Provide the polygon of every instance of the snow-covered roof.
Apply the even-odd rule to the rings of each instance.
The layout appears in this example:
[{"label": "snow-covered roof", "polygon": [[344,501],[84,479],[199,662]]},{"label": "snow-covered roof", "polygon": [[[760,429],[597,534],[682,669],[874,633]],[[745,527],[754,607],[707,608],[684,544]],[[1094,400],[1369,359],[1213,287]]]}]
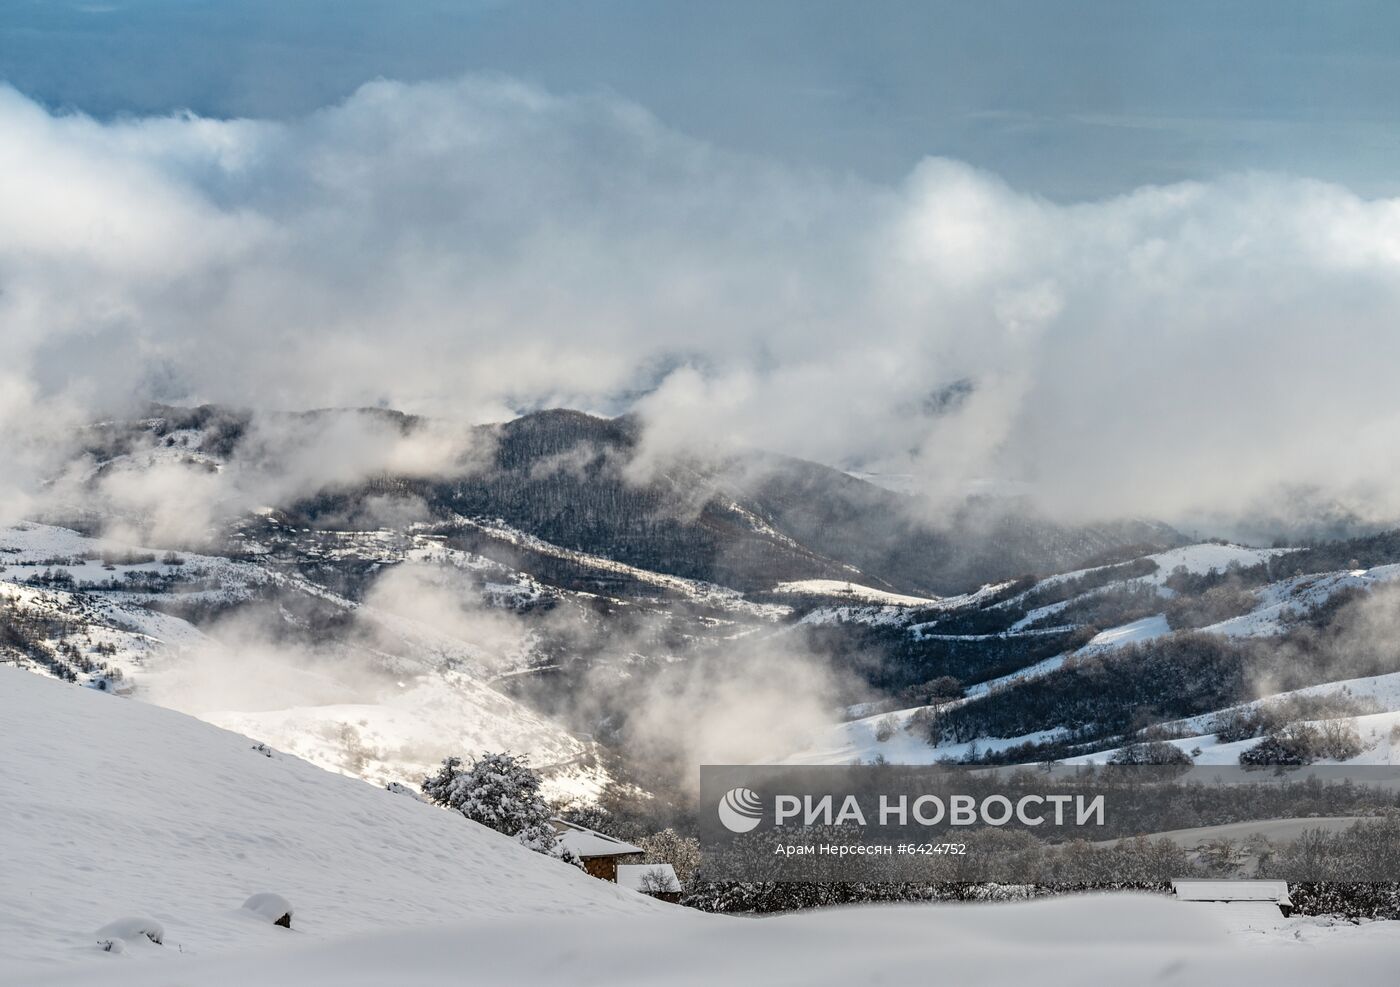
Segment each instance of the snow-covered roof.
[{"label": "snow-covered roof", "polygon": [[610,836],[558,818],[550,820],[560,835],[560,844],[581,858],[592,857],[618,856],[644,853],[642,849]]},{"label": "snow-covered roof", "polygon": [[1287,882],[1282,881],[1260,880],[1181,880],[1172,882],[1175,895],[1179,900],[1204,901],[1265,901],[1283,903],[1289,902]]},{"label": "snow-covered roof", "polygon": [[617,869],[617,885],[636,891],[643,891],[643,877],[650,873],[659,873],[669,884],[664,890],[673,891],[680,891],[679,881],[672,865],[664,863],[646,863],[642,864],[618,864]]}]

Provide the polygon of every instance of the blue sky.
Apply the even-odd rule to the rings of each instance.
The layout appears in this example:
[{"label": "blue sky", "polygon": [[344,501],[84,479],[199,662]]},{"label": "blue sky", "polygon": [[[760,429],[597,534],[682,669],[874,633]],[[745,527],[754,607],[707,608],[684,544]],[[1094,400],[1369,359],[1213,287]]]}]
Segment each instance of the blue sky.
[{"label": "blue sky", "polygon": [[1096,199],[1140,186],[1257,168],[1306,175],[1344,184],[1364,195],[1396,194],[1400,118],[1400,3],[1259,1],[1128,3],[1121,0],[837,3],[821,0],[711,0],[705,3],[527,0],[82,0],[5,0],[0,6],[0,77],[50,108],[75,108],[101,116],[189,109],[209,116],[295,117],[344,98],[366,80],[382,77],[411,81],[480,73],[502,73],[562,93],[609,92],[643,104],[669,126],[723,147],[881,181],[898,180],[927,155],[954,157],[1001,175],[1016,188],[1061,200]]}]

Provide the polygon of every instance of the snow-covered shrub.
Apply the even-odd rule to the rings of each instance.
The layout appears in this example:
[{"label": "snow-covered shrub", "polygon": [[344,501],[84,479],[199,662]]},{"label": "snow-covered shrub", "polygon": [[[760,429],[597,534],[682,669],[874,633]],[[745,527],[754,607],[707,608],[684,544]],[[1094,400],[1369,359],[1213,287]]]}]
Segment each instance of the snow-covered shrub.
[{"label": "snow-covered shrub", "polygon": [[1268,735],[1257,744],[1241,752],[1238,759],[1242,766],[1266,766],[1279,765],[1292,766],[1310,764],[1314,758],[1309,740],[1301,730],[1285,729]]},{"label": "snow-covered shrub", "polygon": [[1193,762],[1191,757],[1175,745],[1159,740],[1149,740],[1127,745],[1109,757],[1108,763],[1116,765],[1191,765]]},{"label": "snow-covered shrub", "polygon": [[252,895],[243,903],[242,908],[278,926],[289,928],[294,911],[292,905],[283,897],[275,893],[265,892]]},{"label": "snow-covered shrub", "polygon": [[1347,721],[1333,720],[1317,726],[1303,723],[1294,723],[1272,732],[1257,744],[1240,753],[1239,762],[1247,766],[1272,765],[1305,765],[1319,759],[1343,761],[1356,757],[1363,751],[1363,745],[1354,725]]},{"label": "snow-covered shrub", "polygon": [[1265,735],[1301,721],[1332,719],[1382,712],[1380,704],[1371,697],[1350,696],[1344,689],[1318,695],[1294,696],[1273,699],[1258,705],[1230,709],[1217,716],[1212,729],[1221,743],[1235,742]]},{"label": "snow-covered shrub", "polygon": [[529,769],[527,759],[507,752],[483,754],[464,767],[460,758],[452,757],[445,759],[437,773],[424,780],[423,795],[436,804],[455,809],[471,820],[515,838],[530,849],[546,853],[554,851],[559,837],[550,823],[552,813],[540,794],[541,783],[537,775]]},{"label": "snow-covered shrub", "polygon": [[[141,917],[126,917],[107,924],[96,932],[99,942],[114,940],[124,940],[129,941],[138,940],[143,937],[156,944],[163,944],[164,928],[157,920]],[[107,951],[122,951],[114,946]]]},{"label": "snow-covered shrub", "polygon": [[1350,721],[1338,720],[1330,720],[1319,725],[1319,737],[1318,750],[1319,756],[1328,759],[1342,761],[1357,757],[1363,750],[1363,744],[1354,724]]}]

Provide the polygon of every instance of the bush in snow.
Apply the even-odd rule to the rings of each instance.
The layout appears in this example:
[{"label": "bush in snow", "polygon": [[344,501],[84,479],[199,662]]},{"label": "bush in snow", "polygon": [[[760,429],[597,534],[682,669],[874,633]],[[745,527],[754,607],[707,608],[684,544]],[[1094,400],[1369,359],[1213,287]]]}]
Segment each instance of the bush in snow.
[{"label": "bush in snow", "polygon": [[143,937],[156,944],[163,944],[164,930],[162,924],[152,919],[140,917],[128,917],[117,920],[102,927],[96,934],[106,951],[121,952],[124,947],[118,947],[115,942],[119,940],[129,941],[138,940]]},{"label": "bush in snow", "polygon": [[280,927],[290,928],[294,909],[286,899],[274,893],[265,892],[252,895],[242,905],[243,909],[253,913]]},{"label": "bush in snow", "polygon": [[445,759],[437,773],[425,779],[422,787],[424,796],[434,803],[460,811],[467,818],[507,835],[516,837],[523,845],[543,853],[553,853],[559,838],[550,823],[551,811],[540,795],[541,782],[524,757],[503,752],[483,754],[464,767],[462,760],[453,756]]},{"label": "bush in snow", "polygon": [[1256,745],[1239,754],[1240,764],[1248,766],[1273,765],[1305,765],[1319,759],[1344,761],[1359,755],[1364,749],[1359,735],[1351,722],[1333,720],[1319,726],[1294,723],[1272,732]]},{"label": "bush in snow", "polygon": [[879,743],[884,743],[890,740],[894,735],[898,728],[898,720],[894,715],[890,714],[882,718],[877,723],[875,733],[875,738]]},{"label": "bush in snow", "polygon": [[1108,760],[1108,764],[1121,765],[1191,765],[1193,762],[1191,757],[1175,745],[1159,740],[1150,740],[1130,744],[1116,751]]},{"label": "bush in snow", "polygon": [[1314,758],[1309,740],[1303,731],[1286,729],[1268,735],[1257,744],[1241,752],[1238,759],[1242,766],[1303,765],[1311,763]]},{"label": "bush in snow", "polygon": [[1357,697],[1340,690],[1319,695],[1293,696],[1273,699],[1256,706],[1241,707],[1225,711],[1216,718],[1213,727],[1219,741],[1225,743],[1261,737],[1299,721],[1332,719],[1382,712],[1381,705],[1371,697]]}]

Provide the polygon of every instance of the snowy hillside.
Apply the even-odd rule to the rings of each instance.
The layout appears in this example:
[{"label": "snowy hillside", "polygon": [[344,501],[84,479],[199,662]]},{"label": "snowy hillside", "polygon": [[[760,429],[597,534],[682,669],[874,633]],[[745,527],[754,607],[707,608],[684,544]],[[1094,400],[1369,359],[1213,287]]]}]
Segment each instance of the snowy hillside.
[{"label": "snowy hillside", "polygon": [[[836,629],[851,651],[884,650],[925,671],[884,677],[911,684],[892,699],[850,706],[850,720],[813,733],[786,760],[802,763],[836,763],[881,758],[898,763],[983,759],[1000,763],[1054,759],[1103,761],[1132,739],[1164,737],[1199,764],[1232,764],[1269,735],[1314,731],[1355,739],[1306,758],[1389,764],[1400,756],[1400,696],[1387,685],[1400,663],[1391,628],[1399,566],[1393,538],[1381,536],[1322,548],[1268,550],[1211,541],[1070,572],[990,586],[976,594],[923,606],[819,607],[801,616],[802,623]],[[1216,722],[1252,708],[1265,710],[1223,741],[1215,736]],[[1348,569],[1321,568],[1347,559]]]},{"label": "snowy hillside", "polygon": [[[860,983],[907,981],[926,976],[931,964],[954,983],[1021,984],[1030,968],[1044,984],[1079,984],[1089,969],[1103,983],[1153,982],[1191,984],[1381,982],[1391,968],[1400,933],[1393,921],[1356,926],[1312,919],[1281,920],[1273,932],[1245,932],[1222,911],[1139,895],[1092,896],[1006,905],[867,907],[754,920],[707,915],[652,901],[530,851],[447,811],[321,771],[287,755],[264,756],[247,739],[158,708],[0,667],[0,774],[5,892],[0,898],[0,982],[16,985],[179,983],[207,987],[250,984],[351,987],[448,984]],[[294,908],[291,930],[240,906],[253,894],[281,895]],[[99,943],[124,935],[123,946],[106,952]],[[148,940],[141,930],[160,930],[161,945]]]},{"label": "snowy hillside", "polygon": [[[446,755],[507,748],[529,755],[537,766],[565,765],[550,776],[556,795],[592,797],[607,780],[598,770],[579,763],[589,751],[585,742],[488,684],[493,669],[508,658],[415,619],[350,600],[284,568],[205,555],[169,552],[86,537],[68,529],[29,523],[0,528],[0,599],[39,630],[17,653],[22,663],[51,674],[76,673],[77,680],[171,707],[252,736],[332,770],[384,784],[391,781],[416,782]],[[229,641],[151,605],[184,612],[245,604],[268,590],[308,601],[351,620],[354,634],[310,648],[292,646],[266,634],[250,635],[237,629]],[[340,552],[386,551],[388,537],[361,537]],[[463,560],[425,545],[417,550],[448,570]]]},{"label": "snowy hillside", "polygon": [[[170,711],[0,667],[0,731],[6,756],[0,760],[0,819],[5,891],[0,897],[0,969],[13,976],[20,965],[84,964],[95,976],[133,962],[173,963],[232,951],[271,948],[480,917],[527,913],[639,915],[656,910],[651,901],[594,879],[442,809],[313,767],[284,753],[262,754],[249,739]],[[165,947],[137,942],[127,957],[104,956],[95,945],[97,929],[129,915],[152,919],[164,926]],[[292,933],[249,919],[238,907],[259,891],[281,894],[297,909]]]}]

